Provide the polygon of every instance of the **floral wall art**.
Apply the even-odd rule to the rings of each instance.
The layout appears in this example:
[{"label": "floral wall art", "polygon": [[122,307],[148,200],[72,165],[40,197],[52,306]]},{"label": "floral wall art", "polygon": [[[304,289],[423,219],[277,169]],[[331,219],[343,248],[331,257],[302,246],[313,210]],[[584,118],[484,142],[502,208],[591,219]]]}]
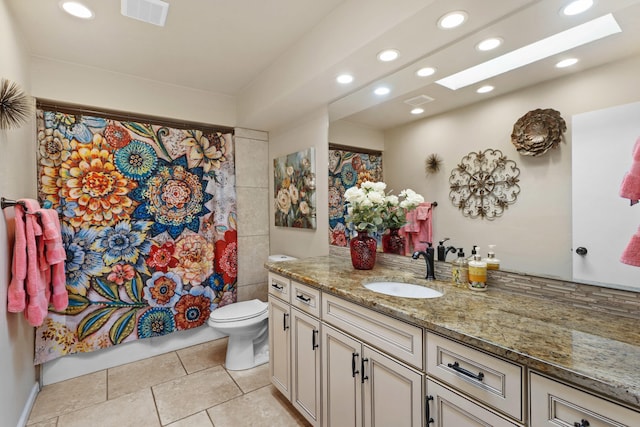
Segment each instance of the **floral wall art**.
[{"label": "floral wall art", "polygon": [[316,203],[315,180],[315,148],[311,148],[274,159],[275,226],[312,229],[316,229]]},{"label": "floral wall art", "polygon": [[65,265],[70,304],[64,312],[50,312],[44,324],[36,330],[36,363],[41,363],[63,355],[97,350],[133,340],[163,335],[204,325],[212,310],[236,301],[237,251],[234,149],[232,134],[211,130],[185,129],[136,121],[61,112],[43,107],[37,110],[38,166],[38,191],[41,204],[58,210],[61,219],[63,243],[67,254]]},{"label": "floral wall art", "polygon": [[[329,154],[329,190],[328,194],[329,206],[329,241],[331,245],[340,246],[348,246],[348,241],[351,233],[347,229],[345,223],[346,210],[344,196],[345,190],[358,185],[365,181],[377,182],[382,180],[382,160],[381,153],[371,153],[359,152],[354,149],[330,147]],[[372,234],[378,241],[381,237],[374,233]]]}]

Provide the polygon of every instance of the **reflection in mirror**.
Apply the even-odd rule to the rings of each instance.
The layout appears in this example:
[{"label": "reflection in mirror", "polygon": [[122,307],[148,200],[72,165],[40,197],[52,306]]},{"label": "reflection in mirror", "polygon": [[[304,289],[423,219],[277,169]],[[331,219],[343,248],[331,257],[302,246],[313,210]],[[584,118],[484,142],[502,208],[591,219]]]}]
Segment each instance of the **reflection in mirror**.
[{"label": "reflection in mirror", "polygon": [[[640,88],[637,84],[637,75],[640,70],[640,57],[637,44],[624,55],[609,53],[628,42],[627,34],[638,30],[629,26],[630,16],[640,16],[640,2],[614,2],[609,4],[623,31],[619,38],[576,49],[576,56],[594,57],[601,53],[607,63],[583,64],[572,70],[554,68],[557,57],[535,64],[536,71],[544,76],[527,81],[525,72],[513,71],[504,77],[511,85],[521,74],[521,81],[506,92],[500,92],[500,77],[489,82],[498,89],[490,94],[476,94],[474,86],[446,93],[432,83],[398,94],[387,102],[361,111],[344,112],[343,105],[354,101],[337,100],[330,125],[329,138],[333,143],[355,147],[380,149],[384,158],[384,180],[390,188],[412,188],[429,200],[438,201],[440,207],[433,213],[433,245],[448,236],[447,246],[462,248],[469,255],[472,245],[479,245],[481,256],[486,257],[488,245],[495,245],[496,257],[501,259],[501,269],[564,280],[574,280],[574,269],[580,266],[582,273],[576,280],[610,287],[640,290],[640,284],[622,284],[607,278],[607,272],[614,272],[623,265],[618,261],[627,242],[640,224],[639,207],[631,213],[628,200],[619,197],[616,185],[591,186],[586,191],[572,187],[572,149],[583,141],[576,137],[574,120],[581,115],[640,101]],[[520,193],[516,202],[506,208],[502,216],[492,221],[465,217],[451,202],[450,175],[463,157],[488,149],[499,150],[515,161],[520,171]],[[543,155],[535,157],[520,154],[510,140],[517,119],[536,108],[552,108],[560,112],[567,125],[567,130],[561,143]],[[630,166],[633,145],[640,132],[637,121],[620,123],[637,137],[610,137],[602,141],[602,154],[589,167],[593,177],[606,176],[619,186],[624,173]],[[577,215],[590,224],[593,233],[606,235],[604,242],[588,248],[588,255],[579,255],[573,250],[582,244],[573,241],[572,227]],[[386,108],[397,112],[403,101],[422,94],[434,100],[423,106],[425,113],[418,117],[410,117],[410,105],[403,105],[407,117],[394,123],[376,119],[385,115]],[[624,232],[616,231],[615,237],[608,233],[610,223],[630,214],[635,217],[635,224]],[[426,173],[425,160],[435,154],[443,160],[440,172]],[[572,192],[592,202],[587,210],[572,211]],[[600,256],[608,260],[597,278],[590,276],[591,262]],[[423,60],[446,58],[446,49],[435,55],[428,54]],[[609,201],[605,212],[597,201],[605,199]],[[436,105],[441,101],[450,103],[451,107],[442,109]],[[608,156],[614,150],[622,155]],[[450,101],[461,96],[465,101]]]}]

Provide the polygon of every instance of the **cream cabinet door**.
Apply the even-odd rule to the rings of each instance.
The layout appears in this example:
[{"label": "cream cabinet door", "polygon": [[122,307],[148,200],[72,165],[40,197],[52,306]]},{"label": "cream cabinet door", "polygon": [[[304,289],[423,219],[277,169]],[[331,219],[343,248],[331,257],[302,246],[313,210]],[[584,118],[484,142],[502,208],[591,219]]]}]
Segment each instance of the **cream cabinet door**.
[{"label": "cream cabinet door", "polygon": [[430,379],[427,380],[428,408],[427,413],[428,421],[427,426],[444,427],[516,427],[517,425],[479,405],[466,397]]},{"label": "cream cabinet door", "polygon": [[424,375],[419,372],[397,362],[364,344],[363,356],[361,360],[361,374],[360,379],[363,385],[364,425],[380,427],[421,427],[423,423],[423,392]]},{"label": "cream cabinet door", "polygon": [[320,426],[321,400],[320,387],[321,383],[320,370],[321,363],[320,338],[319,334],[320,328],[319,320],[292,307],[291,312],[291,374],[292,390],[291,401],[298,411],[315,427]]},{"label": "cream cabinet door", "polygon": [[530,426],[535,427],[563,427],[567,426],[586,427],[640,427],[640,413],[596,396],[548,377],[530,372]]},{"label": "cream cabinet door", "polygon": [[291,400],[290,361],[290,305],[270,295],[268,296],[269,313],[269,370],[271,382],[287,399]]},{"label": "cream cabinet door", "polygon": [[323,324],[321,332],[322,338],[321,343],[323,356],[322,377],[323,414],[322,419],[323,426],[330,427],[358,427],[362,425],[362,390],[360,374],[361,364],[361,343],[347,335]]}]

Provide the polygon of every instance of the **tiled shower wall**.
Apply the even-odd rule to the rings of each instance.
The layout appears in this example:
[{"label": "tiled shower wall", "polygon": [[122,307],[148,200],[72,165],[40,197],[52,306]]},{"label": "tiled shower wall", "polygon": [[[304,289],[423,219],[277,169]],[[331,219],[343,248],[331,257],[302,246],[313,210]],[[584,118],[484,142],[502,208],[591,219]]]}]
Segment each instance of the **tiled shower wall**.
[{"label": "tiled shower wall", "polygon": [[[563,302],[575,306],[632,318],[640,319],[640,293],[609,288],[524,274],[500,271],[489,271],[487,281],[488,285],[506,292]],[[425,274],[425,260],[414,260],[410,257],[378,253],[375,261],[382,265],[412,271],[418,274]],[[451,263],[435,262],[435,275],[437,279],[447,281],[451,280]],[[349,249],[335,246],[330,246],[330,255],[349,257]]]},{"label": "tiled shower wall", "polygon": [[235,128],[235,144],[236,152],[235,157],[238,224],[238,302],[256,298],[266,301],[267,297],[267,273],[263,266],[269,256],[269,217],[268,182],[268,132]]}]

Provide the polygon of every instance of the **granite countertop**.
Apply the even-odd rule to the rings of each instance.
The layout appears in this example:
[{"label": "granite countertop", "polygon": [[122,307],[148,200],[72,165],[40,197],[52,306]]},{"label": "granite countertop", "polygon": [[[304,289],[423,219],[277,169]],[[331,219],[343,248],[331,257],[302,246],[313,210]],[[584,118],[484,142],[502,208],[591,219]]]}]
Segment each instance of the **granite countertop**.
[{"label": "granite countertop", "polygon": [[[325,256],[292,261],[265,263],[268,270],[361,305],[425,328],[542,372],[567,381],[640,409],[640,326],[636,320],[581,308],[544,299],[506,293],[490,287],[487,292],[478,292],[454,287],[450,282],[426,281],[423,275],[379,265],[368,271],[354,270],[348,257]],[[413,299],[389,296],[373,292],[363,287],[365,283],[380,280],[395,281],[426,285],[445,293],[442,297],[431,299]]]}]

